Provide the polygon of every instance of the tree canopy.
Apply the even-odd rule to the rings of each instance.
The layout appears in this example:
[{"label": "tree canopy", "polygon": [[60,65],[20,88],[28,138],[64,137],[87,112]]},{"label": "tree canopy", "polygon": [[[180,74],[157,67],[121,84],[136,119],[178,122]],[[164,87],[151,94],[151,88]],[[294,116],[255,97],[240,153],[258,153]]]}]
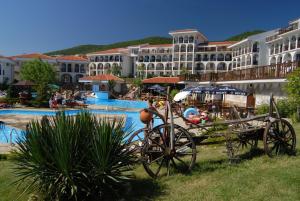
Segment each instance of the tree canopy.
[{"label": "tree canopy", "polygon": [[297,68],[288,76],[287,81],[288,81],[285,87],[285,89],[288,95],[289,100],[295,103],[299,106],[300,106],[300,69],[298,68]]},{"label": "tree canopy", "polygon": [[41,60],[33,60],[24,63],[21,68],[20,75],[21,79],[23,80],[27,80],[31,81],[36,84],[44,83],[51,84],[49,83],[54,83],[56,79],[56,72],[53,66],[50,64]]},{"label": "tree canopy", "polygon": [[34,60],[26,62],[22,65],[20,73],[20,76],[22,80],[27,80],[31,81],[35,84],[34,87],[36,89],[37,93],[37,98],[39,101],[43,101],[47,99],[48,97],[48,85],[55,82],[56,78],[56,72],[53,66],[50,64],[39,59],[40,60]]},{"label": "tree canopy", "polygon": [[252,35],[259,34],[264,32],[266,31],[260,30],[255,30],[251,31],[248,31],[238,34],[226,39],[226,41],[239,41],[244,39]]},{"label": "tree canopy", "polygon": [[48,55],[65,55],[84,54],[89,53],[97,51],[101,51],[110,49],[115,48],[121,48],[129,46],[148,43],[152,45],[159,44],[167,44],[172,43],[172,38],[154,36],[153,37],[149,37],[141,39],[119,42],[111,44],[105,45],[81,45],[70,48],[46,53]]}]

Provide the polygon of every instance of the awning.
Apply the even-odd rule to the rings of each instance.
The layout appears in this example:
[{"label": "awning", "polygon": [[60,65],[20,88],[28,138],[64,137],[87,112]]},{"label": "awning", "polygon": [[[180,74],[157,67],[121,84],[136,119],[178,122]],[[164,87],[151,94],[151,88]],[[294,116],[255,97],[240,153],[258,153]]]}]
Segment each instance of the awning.
[{"label": "awning", "polygon": [[155,77],[151,78],[145,79],[141,82],[143,82],[143,84],[175,84],[179,82],[180,80],[180,78],[178,77]]},{"label": "awning", "polygon": [[86,76],[79,79],[79,82],[94,83],[100,83],[107,82],[112,80],[120,83],[124,82],[124,80],[118,77],[111,74],[100,74],[102,75],[90,76]]}]

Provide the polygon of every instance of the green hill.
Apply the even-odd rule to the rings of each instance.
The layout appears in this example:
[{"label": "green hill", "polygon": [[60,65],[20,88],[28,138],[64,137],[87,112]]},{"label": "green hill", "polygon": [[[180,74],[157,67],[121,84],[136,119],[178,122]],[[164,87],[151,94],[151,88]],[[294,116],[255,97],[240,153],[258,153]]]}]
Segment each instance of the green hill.
[{"label": "green hill", "polygon": [[[84,54],[93,52],[106,50],[114,48],[120,48],[135,45],[148,43],[153,45],[156,44],[167,44],[172,43],[172,39],[167,37],[161,37],[156,36],[152,37],[149,37],[141,39],[119,42],[111,44],[105,45],[95,45],[91,44],[85,45],[81,45],[70,48],[44,53],[47,55],[67,55]],[[255,30],[251,31],[248,31],[231,37],[226,39],[226,41],[239,41],[244,39],[248,37],[249,36],[257,34],[264,32],[263,30]]]},{"label": "green hill", "polygon": [[264,30],[252,30],[254,31],[249,31],[241,33],[237,35],[235,35],[225,40],[228,41],[239,41],[244,39],[252,35],[253,35],[265,32]]},{"label": "green hill", "polygon": [[137,40],[133,40],[121,42],[105,45],[81,45],[61,50],[44,53],[47,55],[66,55],[83,54],[110,49],[115,48],[120,48],[135,45],[148,43],[153,45],[156,44],[167,44],[172,43],[172,39],[171,38],[163,37],[148,37],[141,39]]}]

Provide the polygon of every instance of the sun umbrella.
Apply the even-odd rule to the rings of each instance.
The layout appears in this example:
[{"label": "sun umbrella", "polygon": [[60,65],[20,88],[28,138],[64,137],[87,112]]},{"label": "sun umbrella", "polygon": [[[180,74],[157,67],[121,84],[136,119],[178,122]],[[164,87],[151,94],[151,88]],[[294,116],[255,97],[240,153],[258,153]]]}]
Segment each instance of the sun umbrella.
[{"label": "sun umbrella", "polygon": [[247,92],[237,88],[230,86],[217,86],[219,87],[215,87],[212,91],[213,94],[224,94],[239,95],[243,95],[243,96],[247,95]]},{"label": "sun umbrella", "polygon": [[180,101],[186,99],[186,97],[192,92],[188,91],[183,91],[181,92],[180,92],[175,95],[173,100],[177,102],[178,101]]},{"label": "sun umbrella", "polygon": [[212,94],[212,92],[214,89],[214,87],[197,86],[192,86],[194,87],[188,87],[182,90],[183,91],[188,91],[192,93],[199,93]]}]

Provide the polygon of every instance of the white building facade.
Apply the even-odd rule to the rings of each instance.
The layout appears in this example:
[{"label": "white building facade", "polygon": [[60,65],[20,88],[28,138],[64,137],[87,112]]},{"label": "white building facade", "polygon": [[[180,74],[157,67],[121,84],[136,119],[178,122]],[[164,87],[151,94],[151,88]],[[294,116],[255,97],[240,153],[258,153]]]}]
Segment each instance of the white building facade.
[{"label": "white building facade", "polygon": [[130,76],[130,74],[132,74],[133,69],[132,62],[133,64],[133,59],[129,54],[129,49],[127,48],[116,48],[114,49],[107,50],[103,51],[100,51],[88,54],[87,55],[89,59],[89,67],[88,65],[89,70],[88,75],[92,76],[95,75],[105,74],[110,73],[114,71],[118,71],[117,75],[120,76]]},{"label": "white building facade", "polygon": [[278,30],[272,35],[266,38],[266,43],[268,46],[268,63],[269,65],[276,64],[294,62],[300,61],[300,19],[296,19],[298,20],[291,21],[287,27]]},{"label": "white building facade", "polygon": [[15,64],[10,58],[6,57],[0,55],[0,83],[6,83],[8,84],[13,82],[14,76],[14,64]]},{"label": "white building facade", "polygon": [[12,62],[13,60],[14,68],[13,75],[13,79],[18,80],[20,80],[20,71],[22,67],[22,66],[25,62],[34,60],[35,59],[41,59],[41,60],[50,64],[53,66],[57,73],[57,80],[62,84],[73,84],[78,83],[79,78],[85,76],[88,71],[87,72],[88,64],[88,60],[85,58],[77,56],[65,56],[53,57],[38,53],[31,53],[33,54],[28,54],[18,55],[11,57]]},{"label": "white building facade", "polygon": [[152,76],[175,76],[180,75],[184,71],[190,74],[198,74],[210,72],[222,72],[232,70],[232,51],[227,47],[236,42],[228,41],[208,42],[207,38],[201,33],[195,29],[187,29],[183,30],[173,31],[169,33],[173,38],[173,44],[161,44],[155,45],[143,44],[134,46],[130,46],[126,48],[119,48],[97,52],[91,53],[87,55],[90,61],[89,68],[89,75],[95,75],[104,74],[111,71],[114,65],[120,67],[121,71],[121,76],[135,76],[139,74],[143,74],[147,77]]}]

